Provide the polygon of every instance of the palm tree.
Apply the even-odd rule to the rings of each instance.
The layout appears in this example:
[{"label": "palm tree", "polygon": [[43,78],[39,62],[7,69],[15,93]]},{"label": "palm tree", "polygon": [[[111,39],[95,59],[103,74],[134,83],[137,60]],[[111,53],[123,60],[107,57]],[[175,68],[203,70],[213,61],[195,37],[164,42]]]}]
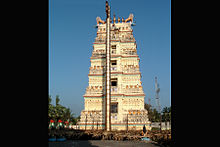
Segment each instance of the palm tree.
[{"label": "palm tree", "polygon": [[57,124],[59,119],[63,119],[64,114],[65,110],[65,107],[64,107],[58,103],[60,102],[59,95],[56,95],[56,106],[54,108],[55,118],[54,116],[55,122],[55,124]]},{"label": "palm tree", "polygon": [[71,108],[66,108],[64,111],[64,116],[63,117],[64,121],[70,121],[68,122],[72,121],[75,122],[74,118],[75,119],[74,117],[74,113],[71,113],[73,112],[69,109]]},{"label": "palm tree", "polygon": [[154,108],[152,113],[153,119],[151,119],[155,122],[160,122],[160,113]]},{"label": "palm tree", "polygon": [[66,108],[61,105],[57,104],[59,105],[56,105],[55,110],[56,108],[56,112],[57,120],[59,119],[63,119],[65,111]]},{"label": "palm tree", "polygon": [[165,123],[166,125],[166,129],[167,127],[167,121],[169,121],[170,123],[171,117],[171,107],[164,107],[162,111],[163,115],[162,114],[162,119]]}]

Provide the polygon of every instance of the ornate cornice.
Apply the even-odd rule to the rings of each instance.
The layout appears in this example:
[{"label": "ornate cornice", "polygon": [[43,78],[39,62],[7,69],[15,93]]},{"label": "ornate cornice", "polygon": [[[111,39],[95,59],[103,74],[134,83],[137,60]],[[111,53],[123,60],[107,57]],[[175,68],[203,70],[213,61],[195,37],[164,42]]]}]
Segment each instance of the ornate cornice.
[{"label": "ornate cornice", "polygon": [[[131,73],[117,72],[111,72],[111,74],[117,74],[130,75],[141,75],[141,73],[140,72],[136,73]],[[88,74],[88,76],[103,76],[104,74],[105,73],[101,74]]]},{"label": "ornate cornice", "polygon": [[[147,96],[144,94],[111,94],[111,96],[126,96],[124,97],[129,96]],[[100,97],[98,98],[103,97],[106,95],[104,95],[96,96],[92,95],[85,95],[82,97]]]}]

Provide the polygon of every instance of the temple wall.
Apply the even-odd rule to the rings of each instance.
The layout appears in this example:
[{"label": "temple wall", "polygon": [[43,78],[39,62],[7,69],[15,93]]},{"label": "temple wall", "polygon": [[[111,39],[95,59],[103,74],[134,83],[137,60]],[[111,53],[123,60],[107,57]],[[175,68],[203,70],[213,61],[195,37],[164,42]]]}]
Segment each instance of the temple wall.
[{"label": "temple wall", "polygon": [[[112,130],[126,130],[128,127],[128,130],[142,130],[145,124],[147,129],[150,129],[149,124],[151,123],[148,119],[148,112],[144,108],[144,101],[145,95],[142,86],[141,79],[141,75],[139,65],[140,60],[136,50],[137,46],[133,34],[131,23],[120,22],[114,25],[119,29],[114,31],[112,26],[111,36],[111,78],[112,82],[111,91],[111,103],[115,108],[116,112],[111,112],[111,118]],[[81,118],[79,123],[80,129],[94,130],[95,129],[104,129],[105,121],[105,70],[106,62],[105,53],[106,44],[105,46],[106,38],[106,24],[98,24],[97,35],[93,44],[93,48],[92,55],[90,59],[91,63],[88,76],[89,80],[88,86],[85,93],[84,98],[84,103],[85,109],[81,113]],[[116,84],[115,86],[114,81]]]}]

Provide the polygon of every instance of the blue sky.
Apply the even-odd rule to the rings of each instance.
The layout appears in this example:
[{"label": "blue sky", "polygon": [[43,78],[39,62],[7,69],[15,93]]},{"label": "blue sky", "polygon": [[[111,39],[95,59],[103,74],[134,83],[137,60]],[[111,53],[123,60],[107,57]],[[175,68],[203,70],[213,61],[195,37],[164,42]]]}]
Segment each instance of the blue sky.
[{"label": "blue sky", "polygon": [[[56,95],[60,95],[60,103],[65,106],[68,107],[78,116],[84,108],[84,101],[83,96],[88,85],[88,76],[90,64],[90,59],[92,52],[92,47],[97,31],[94,27],[96,24],[96,17],[100,16],[104,21],[106,16],[105,11],[105,0],[49,0],[49,80],[49,93],[52,97],[52,104],[55,104],[55,99]],[[170,82],[171,72],[171,61],[170,57],[171,53],[170,32],[171,25],[170,21],[171,17],[171,7],[170,0],[109,0],[111,8],[111,15],[116,14],[116,18],[120,17],[127,18],[131,12],[134,14],[134,20],[137,24],[133,28],[133,33],[137,43],[137,52],[140,58],[140,68],[142,76],[141,80],[142,82],[144,91],[146,95],[145,100],[148,104],[148,98],[151,98],[151,104],[155,107],[155,76],[157,76],[160,87],[160,102],[162,107],[171,105],[171,87]]]}]

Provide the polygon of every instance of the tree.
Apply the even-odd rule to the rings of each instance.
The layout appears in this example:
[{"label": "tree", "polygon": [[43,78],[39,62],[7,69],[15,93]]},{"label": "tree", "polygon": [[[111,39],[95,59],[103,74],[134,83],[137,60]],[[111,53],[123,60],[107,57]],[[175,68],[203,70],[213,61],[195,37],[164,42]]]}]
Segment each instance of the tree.
[{"label": "tree", "polygon": [[63,122],[67,121],[71,124],[75,125],[78,121],[80,118],[80,116],[76,117],[74,117],[75,114],[69,109],[71,108],[66,108],[66,107],[61,105],[60,103],[59,105],[60,100],[59,95],[56,95],[56,104],[55,106],[51,104],[52,99],[50,95],[49,94],[48,101],[48,121],[49,119],[48,123],[51,119],[54,120],[56,126],[59,120],[62,120]]},{"label": "tree", "polygon": [[167,121],[169,121],[170,123],[171,119],[171,107],[164,107],[162,111],[162,121],[164,121],[166,125],[167,128]]},{"label": "tree", "polygon": [[74,118],[74,113],[71,112],[70,108],[66,108],[64,111],[64,114],[63,119],[66,121],[70,121],[76,118]]},{"label": "tree", "polygon": [[149,121],[154,122],[160,122],[160,113],[155,109],[156,108],[152,109],[152,106],[148,104],[145,103],[144,108],[148,111],[148,115]]},{"label": "tree", "polygon": [[167,121],[168,117],[168,107],[164,107],[162,111],[162,121]]},{"label": "tree", "polygon": [[149,104],[145,103],[144,106],[144,108],[148,111],[150,111],[152,106]]},{"label": "tree", "polygon": [[71,117],[70,120],[73,125],[76,125],[77,121],[77,118],[73,117]]},{"label": "tree", "polygon": [[148,112],[148,115],[149,121],[152,121],[153,116],[153,112],[151,107],[153,107],[149,104],[146,104],[145,102],[144,107]]},{"label": "tree", "polygon": [[171,120],[171,107],[172,106],[168,107],[168,116],[170,122]]},{"label": "tree", "polygon": [[60,103],[59,105],[60,100],[59,95],[56,95],[56,104],[55,106],[51,104],[52,99],[50,95],[49,94],[48,101],[48,123],[51,119],[55,121],[55,124],[57,124],[59,119],[63,121],[63,122],[68,121],[73,124],[75,125],[77,122],[79,118],[78,117],[76,118],[74,117],[74,113],[71,112],[70,108],[67,108],[63,106]]},{"label": "tree", "polygon": [[51,95],[49,95],[48,100],[49,105],[50,105],[52,100]]},{"label": "tree", "polygon": [[56,106],[60,105],[59,104],[60,98],[59,100],[59,95],[56,95]]},{"label": "tree", "polygon": [[66,108],[59,104],[58,103],[55,107],[56,115],[56,120],[59,121],[57,120],[62,119],[63,121],[64,117],[64,116]]},{"label": "tree", "polygon": [[49,122],[52,118],[54,120],[56,116],[54,115],[56,115],[55,112],[55,108],[51,103],[52,99],[50,95],[49,94],[48,101],[48,105],[49,103],[48,110],[48,119],[50,120],[48,120]]},{"label": "tree", "polygon": [[160,114],[154,107],[152,114],[152,121],[155,122],[160,122]]}]

